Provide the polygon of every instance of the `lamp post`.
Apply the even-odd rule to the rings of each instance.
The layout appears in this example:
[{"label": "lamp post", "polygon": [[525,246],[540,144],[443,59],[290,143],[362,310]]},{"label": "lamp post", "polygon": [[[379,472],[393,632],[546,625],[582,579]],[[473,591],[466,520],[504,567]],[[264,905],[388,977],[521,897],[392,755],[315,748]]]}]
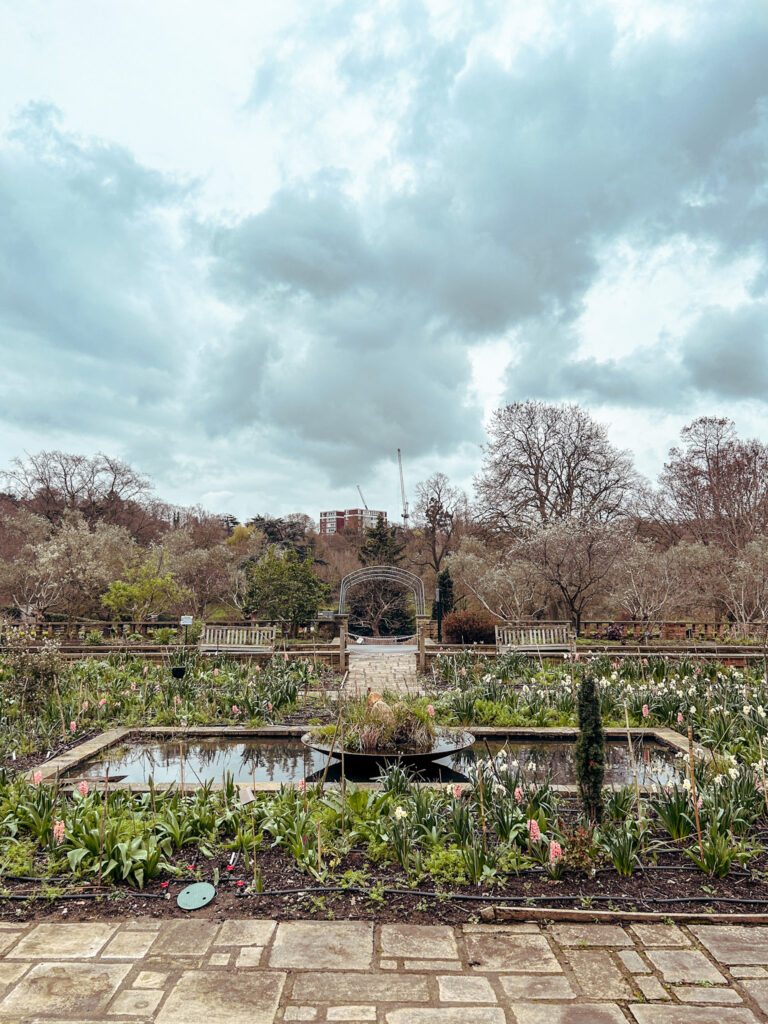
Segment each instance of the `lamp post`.
[{"label": "lamp post", "polygon": [[435,594],[435,598],[437,609],[437,635],[438,643],[442,643],[442,611],[441,594],[439,586],[436,586]]}]

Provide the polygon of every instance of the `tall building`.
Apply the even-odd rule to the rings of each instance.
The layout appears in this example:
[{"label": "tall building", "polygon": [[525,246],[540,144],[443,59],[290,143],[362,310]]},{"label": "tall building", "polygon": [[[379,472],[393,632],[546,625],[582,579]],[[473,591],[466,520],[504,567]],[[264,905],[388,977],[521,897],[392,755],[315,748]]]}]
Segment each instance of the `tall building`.
[{"label": "tall building", "polygon": [[380,516],[387,523],[387,513],[383,511],[364,509],[350,509],[346,510],[325,511],[320,513],[320,535],[328,535],[350,531],[362,534],[365,529],[374,527]]}]

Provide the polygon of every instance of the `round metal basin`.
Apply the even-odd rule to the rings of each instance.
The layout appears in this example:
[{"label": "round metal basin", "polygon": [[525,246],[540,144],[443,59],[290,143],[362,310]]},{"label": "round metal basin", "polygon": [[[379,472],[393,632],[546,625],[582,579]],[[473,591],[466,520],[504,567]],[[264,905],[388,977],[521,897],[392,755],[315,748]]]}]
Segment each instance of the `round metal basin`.
[{"label": "round metal basin", "polygon": [[[431,751],[409,751],[405,749],[389,751],[359,752],[344,751],[344,763],[354,772],[373,774],[379,766],[394,762],[398,762],[414,766],[425,766],[436,760],[452,755],[473,745],[475,741],[474,735],[462,729],[439,729]],[[309,732],[301,736],[301,742],[310,748],[328,756],[331,750],[331,744],[315,741]],[[336,747],[333,751],[332,758],[341,759],[341,751]]]}]

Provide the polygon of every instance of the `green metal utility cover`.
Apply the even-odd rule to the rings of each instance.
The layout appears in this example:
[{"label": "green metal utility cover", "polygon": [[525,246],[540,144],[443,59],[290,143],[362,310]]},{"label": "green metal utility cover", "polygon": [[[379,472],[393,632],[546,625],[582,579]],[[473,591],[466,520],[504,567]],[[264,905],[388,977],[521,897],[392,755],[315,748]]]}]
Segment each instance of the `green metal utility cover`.
[{"label": "green metal utility cover", "polygon": [[179,894],[177,898],[177,903],[180,908],[186,910],[194,910],[199,909],[207,905],[212,901],[216,894],[216,890],[212,884],[204,882],[191,884],[183,889]]}]

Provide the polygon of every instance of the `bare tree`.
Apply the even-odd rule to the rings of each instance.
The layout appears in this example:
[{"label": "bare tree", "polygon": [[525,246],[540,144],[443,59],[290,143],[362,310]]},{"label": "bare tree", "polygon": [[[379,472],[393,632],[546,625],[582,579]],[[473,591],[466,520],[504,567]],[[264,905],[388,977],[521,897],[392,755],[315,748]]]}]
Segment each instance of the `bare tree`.
[{"label": "bare tree", "polygon": [[695,420],[681,431],[683,445],[671,449],[660,479],[654,515],[671,539],[688,538],[737,550],[759,535],[768,533],[768,446],[755,439],[745,441],[738,438],[732,421],[725,418],[703,417]]},{"label": "bare tree", "polygon": [[612,599],[631,619],[642,623],[646,633],[672,608],[676,610],[684,603],[684,595],[689,589],[688,582],[690,577],[683,571],[683,564],[675,548],[662,549],[650,539],[635,539],[623,549],[617,561],[611,592]]},{"label": "bare tree", "polygon": [[91,527],[98,521],[124,526],[138,539],[151,540],[169,509],[151,497],[149,480],[120,460],[102,453],[86,456],[56,451],[43,451],[24,459],[13,460],[11,469],[0,475],[17,498],[30,510],[56,524],[66,510],[79,512]]},{"label": "bare tree", "polygon": [[580,631],[582,618],[586,608],[607,590],[611,573],[628,538],[628,528],[621,524],[588,520],[562,519],[530,532],[517,548],[518,556],[524,558],[535,567],[539,579],[551,589],[568,615],[574,620],[576,631]]},{"label": "bare tree", "polygon": [[467,517],[467,497],[461,489],[452,487],[447,476],[439,471],[416,485],[416,503],[414,511],[414,521],[419,533],[415,539],[416,550],[410,560],[422,567],[430,566],[437,576],[440,572],[443,561],[451,550],[461,523]]},{"label": "bare tree", "polygon": [[727,613],[745,635],[749,634],[751,625],[768,622],[768,537],[760,536],[750,541],[735,553],[722,548],[709,547],[710,558],[709,567],[712,578],[711,589],[716,599],[721,602]]},{"label": "bare tree", "polygon": [[479,518],[501,529],[516,530],[535,527],[571,517],[581,520],[611,521],[622,517],[632,510],[634,494],[639,482],[629,454],[614,447],[608,440],[605,428],[592,420],[586,412],[575,405],[549,405],[536,401],[524,401],[496,410],[491,421],[482,470],[475,482]]},{"label": "bare tree", "polygon": [[546,608],[549,600],[548,588],[544,585],[536,568],[532,563],[516,556],[514,549],[498,552],[491,549],[480,538],[467,536],[462,539],[456,551],[448,556],[446,563],[454,580],[491,614],[504,621],[524,619],[542,614]]}]

